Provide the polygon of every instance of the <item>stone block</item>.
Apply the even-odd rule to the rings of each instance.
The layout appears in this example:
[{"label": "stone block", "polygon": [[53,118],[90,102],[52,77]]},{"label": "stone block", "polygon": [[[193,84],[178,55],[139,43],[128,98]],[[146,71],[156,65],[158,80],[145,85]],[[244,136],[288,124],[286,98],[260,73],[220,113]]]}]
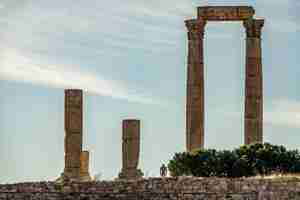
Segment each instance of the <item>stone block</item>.
[{"label": "stone block", "polygon": [[255,13],[254,9],[252,7],[246,6],[205,6],[203,7],[198,7],[198,19],[202,18],[200,19],[215,21],[229,21],[227,20],[234,21],[238,21],[245,20],[251,18],[252,18]]}]

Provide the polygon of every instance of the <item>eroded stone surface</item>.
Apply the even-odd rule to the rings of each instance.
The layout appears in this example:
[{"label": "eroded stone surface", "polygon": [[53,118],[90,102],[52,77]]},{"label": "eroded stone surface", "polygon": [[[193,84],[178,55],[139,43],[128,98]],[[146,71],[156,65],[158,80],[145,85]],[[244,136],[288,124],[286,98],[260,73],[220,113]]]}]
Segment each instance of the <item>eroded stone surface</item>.
[{"label": "eroded stone surface", "polygon": [[90,181],[92,180],[91,177],[89,173],[89,151],[82,151],[80,157],[80,180],[83,181]]},{"label": "eroded stone surface", "polygon": [[188,30],[188,55],[187,78],[187,90],[186,113],[186,147],[187,151],[192,151],[192,150],[204,147],[204,114],[205,110],[204,105],[204,72],[203,49],[203,42],[205,30],[205,25],[209,20],[216,21],[238,20],[243,22],[246,32],[246,64],[245,97],[244,132],[245,144],[249,144],[255,142],[263,142],[263,89],[262,66],[261,33],[261,31],[264,24],[264,19],[252,19],[255,12],[253,8],[248,6],[208,6],[204,7],[198,7],[198,18],[184,21]]},{"label": "eroded stone surface", "polygon": [[198,18],[200,18],[205,20],[220,21],[228,21],[226,20],[235,21],[245,20],[247,19],[252,18],[255,13],[255,11],[252,7],[248,6],[206,6],[202,7],[198,7]]},{"label": "eroded stone surface", "polygon": [[65,166],[64,171],[62,177],[64,179],[70,179],[79,180],[80,176],[80,157],[82,149],[82,111],[83,95],[82,90],[74,89],[66,89],[65,92]]},{"label": "eroded stone surface", "polygon": [[204,178],[181,177],[177,178],[156,178],[132,180],[105,181],[99,182],[90,182],[80,183],[75,182],[61,185],[50,182],[26,183],[0,185],[0,200],[16,200],[20,199],[43,200],[77,199],[86,200],[149,200],[153,199],[160,200],[298,200],[300,197],[300,180],[296,178],[264,179],[248,179]]},{"label": "eroded stone surface", "polygon": [[140,148],[140,120],[130,119],[128,120],[123,120],[122,125],[122,170],[119,175],[119,178],[124,179],[134,179],[142,177],[143,173],[138,168]]},{"label": "eroded stone surface", "polygon": [[245,119],[244,128],[245,134],[244,138],[245,140],[245,144],[248,144],[258,142],[263,142],[263,78],[261,46],[261,31],[264,24],[264,20],[258,20],[254,19],[252,20],[248,20],[244,22],[247,37],[246,42],[246,62],[245,99]]},{"label": "eroded stone surface", "polygon": [[189,151],[200,148],[204,148],[204,75],[203,52],[203,39],[205,26],[206,22],[202,20],[197,20],[194,19],[185,21],[186,26],[188,31],[188,56],[187,79],[187,84],[186,117],[186,149]]}]

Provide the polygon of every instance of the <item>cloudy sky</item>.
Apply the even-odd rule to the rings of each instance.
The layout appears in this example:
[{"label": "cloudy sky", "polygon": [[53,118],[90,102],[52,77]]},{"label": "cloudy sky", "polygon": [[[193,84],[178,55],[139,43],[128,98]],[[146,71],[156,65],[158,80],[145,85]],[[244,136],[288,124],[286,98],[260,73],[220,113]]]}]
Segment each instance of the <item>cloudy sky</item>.
[{"label": "cloudy sky", "polygon": [[[90,175],[101,173],[103,178],[108,179],[116,177],[121,168],[121,120],[128,118],[138,118],[142,121],[141,140],[140,167],[147,176],[158,176],[160,164],[167,162],[174,153],[185,150],[185,99],[187,43],[184,20],[195,17],[197,5],[252,5],[256,10],[256,16],[266,18],[262,36],[264,87],[264,140],[276,144],[283,144],[290,148],[300,148],[300,59],[297,55],[300,51],[300,15],[296,13],[300,8],[299,0],[213,0],[209,1],[193,0],[112,0],[108,1],[100,0],[79,1],[63,0],[0,0],[0,111],[0,182],[11,182],[55,179],[63,171],[64,163],[64,93],[63,88],[80,88],[84,90],[84,148],[91,152]],[[209,148],[230,149],[243,144],[243,134],[245,39],[244,29],[240,22],[210,23],[206,26],[205,45],[205,93],[206,107],[205,146]]]}]

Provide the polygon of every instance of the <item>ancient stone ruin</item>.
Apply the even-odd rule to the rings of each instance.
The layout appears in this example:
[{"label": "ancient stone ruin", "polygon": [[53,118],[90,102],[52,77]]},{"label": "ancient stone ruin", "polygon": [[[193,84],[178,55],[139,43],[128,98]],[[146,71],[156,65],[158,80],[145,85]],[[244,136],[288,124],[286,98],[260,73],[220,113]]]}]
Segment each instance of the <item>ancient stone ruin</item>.
[{"label": "ancient stone ruin", "polygon": [[121,179],[135,179],[140,178],[144,175],[143,174],[137,167],[138,167],[140,148],[140,121],[135,119],[130,119],[126,120],[123,120],[122,125],[122,169],[119,175],[120,180]]},{"label": "ancient stone ruin", "polygon": [[80,181],[91,181],[92,179],[89,173],[89,151],[82,151],[80,155]]},{"label": "ancient stone ruin", "polygon": [[82,145],[83,131],[82,133],[83,125],[83,94],[82,90],[76,89],[66,89],[65,92],[65,167],[61,177],[62,180],[87,181],[91,180],[89,173],[89,151],[82,151]]},{"label": "ancient stone ruin", "polygon": [[[83,101],[83,94],[82,90],[78,89],[66,89],[65,92],[65,167],[64,171],[58,181],[92,181],[91,177],[89,173],[89,151],[82,151],[82,141],[83,135],[82,131],[83,127],[83,111],[82,107]],[[142,170],[137,169],[139,157],[140,147],[140,120],[130,119],[128,120],[124,120],[122,125],[123,135],[122,137],[123,141],[122,147],[123,165],[122,170],[119,175],[119,179],[135,179],[139,178],[143,176]]]},{"label": "ancient stone ruin", "polygon": [[[83,92],[79,89],[65,89],[65,167],[61,177],[62,182],[44,182],[9,184],[0,184],[0,200],[16,199],[47,200],[71,199],[94,200],[98,199],[109,200],[137,200],[141,199],[174,200],[247,200],[263,200],[267,199],[278,200],[293,200],[300,199],[300,181],[298,177],[260,178],[255,177],[249,178],[218,178],[212,177],[208,178],[196,177],[169,177],[140,179],[143,175],[142,171],[138,169],[140,146],[140,121],[135,119],[122,120],[122,168],[118,179],[111,181],[92,181],[89,172],[89,151],[82,151],[83,125]],[[264,19],[257,19],[253,17],[255,12],[252,7],[244,6],[210,6],[198,8],[198,18],[185,21],[188,32],[188,55],[187,80],[186,127],[186,148],[188,152],[195,149],[204,147],[204,70],[203,46],[205,26],[208,21],[243,21],[246,32],[246,61],[244,130],[245,144],[263,141],[263,98],[261,32],[264,23]],[[80,183],[80,181],[87,181],[87,183]]]},{"label": "ancient stone ruin", "polygon": [[[256,19],[253,17],[255,12],[252,7],[242,6],[217,6],[209,7],[198,7],[198,15],[196,19],[185,20],[185,23],[188,30],[188,55],[187,78],[186,128],[186,147],[187,151],[191,151],[195,149],[204,147],[204,110],[204,69],[203,46],[205,26],[208,21],[243,21],[246,32],[246,69],[245,92],[245,107],[244,120],[245,124],[244,131],[245,144],[249,144],[255,142],[262,142],[263,138],[263,98],[262,75],[261,38],[261,31],[264,24],[264,19]],[[77,89],[67,89],[65,92],[65,167],[62,178],[80,181],[87,181],[91,180],[89,173],[89,151],[82,151],[82,129],[83,125],[82,120],[83,115],[82,111],[83,95],[81,90]],[[119,179],[136,179],[142,177],[143,173],[137,168],[138,164],[140,148],[140,120],[130,119],[122,122],[122,169],[119,175]]]},{"label": "ancient stone ruin", "polygon": [[187,93],[186,116],[186,147],[187,151],[191,151],[195,149],[204,147],[204,127],[205,123],[204,114],[205,109],[204,106],[204,68],[203,47],[205,27],[208,21],[243,21],[246,32],[246,69],[245,92],[244,134],[244,143],[249,144],[255,142],[262,142],[263,138],[263,90],[261,36],[261,31],[264,24],[264,19],[254,19],[255,10],[251,7],[245,6],[210,6],[206,7],[198,7],[198,17],[195,19],[186,20],[185,23],[188,30],[188,55],[187,78]]},{"label": "ancient stone ruin", "polygon": [[[264,24],[264,19],[256,19],[253,17],[255,12],[252,7],[244,6],[217,6],[209,7],[198,7],[198,15],[196,19],[185,20],[185,23],[188,30],[188,55],[187,78],[186,128],[186,147],[187,151],[191,151],[195,149],[204,147],[204,110],[204,68],[203,47],[205,27],[208,21],[243,21],[246,32],[246,70],[245,91],[244,136],[246,145],[255,142],[262,142],[263,138],[263,98],[262,75],[261,38],[261,31]],[[89,167],[89,151],[82,151],[82,101],[83,103],[82,91],[77,89],[67,89],[65,92],[65,167],[62,178],[66,179],[86,181],[91,180],[88,169]],[[143,173],[138,169],[138,165],[140,146],[140,120],[129,119],[122,122],[122,169],[119,175],[119,179],[135,179],[142,177]]]},{"label": "ancient stone ruin", "polygon": [[80,158],[82,150],[82,128],[83,128],[82,124],[83,113],[82,111],[83,95],[81,90],[69,89],[65,91],[65,168],[63,173],[63,177],[69,179],[80,180]]}]

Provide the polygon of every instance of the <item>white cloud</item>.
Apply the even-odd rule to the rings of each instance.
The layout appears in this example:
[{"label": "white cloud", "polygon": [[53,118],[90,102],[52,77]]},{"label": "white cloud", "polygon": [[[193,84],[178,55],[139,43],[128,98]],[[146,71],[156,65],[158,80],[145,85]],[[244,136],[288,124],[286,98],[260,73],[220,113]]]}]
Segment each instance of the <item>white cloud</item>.
[{"label": "white cloud", "polygon": [[284,99],[280,99],[282,100],[277,100],[273,102],[271,108],[267,109],[264,113],[264,122],[275,126],[285,126],[297,128],[300,128],[300,103],[299,101]]},{"label": "white cloud", "polygon": [[[61,7],[55,10],[52,8],[46,8],[41,5],[35,5],[22,11],[18,15],[6,16],[0,19],[2,35],[0,39],[1,43],[5,42],[17,49],[24,45],[31,49],[33,48],[48,51],[54,48],[63,49],[65,54],[80,48],[84,51],[89,51],[94,54],[96,52],[103,51],[104,48],[113,48],[116,54],[121,51],[124,52],[124,49],[138,49],[151,54],[164,53],[174,53],[174,47],[178,48],[178,37],[185,32],[183,20],[182,21],[182,30],[176,26],[170,25],[162,26],[162,24],[150,23],[145,23],[143,19],[137,19],[144,14],[140,13],[135,17],[130,15],[130,9],[136,9],[132,6],[126,5],[121,8],[127,11],[122,14],[121,9],[117,13],[115,6],[106,5],[107,9],[99,8],[101,12],[96,9],[92,8],[86,5],[77,5],[72,7],[72,14]],[[160,48],[155,48],[160,45]]]},{"label": "white cloud", "polygon": [[[81,88],[88,92],[135,102],[154,104],[165,104],[160,100],[155,100],[151,95],[147,95],[134,88],[125,87],[121,81],[112,81],[105,79],[99,74],[92,74],[86,71],[70,69],[64,63],[64,59],[72,58],[73,63],[80,65],[84,64],[85,60],[78,58],[82,55],[87,55],[94,59],[95,63],[101,60],[100,55],[108,60],[118,56],[124,56],[129,50],[142,51],[147,54],[173,54],[178,48],[178,38],[184,31],[173,25],[165,26],[154,23],[144,23],[143,13],[152,16],[164,17],[168,21],[177,16],[176,11],[172,14],[167,11],[163,14],[164,6],[158,10],[154,9],[154,13],[150,13],[152,9],[158,6],[151,7],[149,3],[141,4],[124,4],[118,7],[118,0],[106,3],[96,1],[92,1],[88,4],[83,0],[67,8],[64,6],[72,1],[66,0],[61,3],[57,1],[33,3],[29,1],[19,8],[19,12],[2,16],[0,22],[2,31],[0,38],[4,51],[0,51],[0,78],[60,88]],[[35,52],[47,60],[40,61],[31,55],[24,55],[23,52]],[[6,8],[15,10],[15,5],[6,3]],[[135,17],[134,8],[138,12]],[[80,69],[90,69],[86,66]],[[179,6],[178,10],[183,9]],[[182,19],[182,28],[184,24]]]},{"label": "white cloud", "polygon": [[0,78],[6,80],[12,80],[21,82],[47,86],[57,88],[76,88],[84,90],[86,92],[120,99],[124,99],[133,102],[148,104],[160,104],[159,101],[147,96],[138,94],[135,92],[130,90],[124,86],[124,82],[108,80],[90,73],[82,72],[73,68],[72,69],[65,66],[53,65],[42,63],[36,63],[31,58],[23,56],[15,50],[7,50],[1,54],[0,69]]}]

